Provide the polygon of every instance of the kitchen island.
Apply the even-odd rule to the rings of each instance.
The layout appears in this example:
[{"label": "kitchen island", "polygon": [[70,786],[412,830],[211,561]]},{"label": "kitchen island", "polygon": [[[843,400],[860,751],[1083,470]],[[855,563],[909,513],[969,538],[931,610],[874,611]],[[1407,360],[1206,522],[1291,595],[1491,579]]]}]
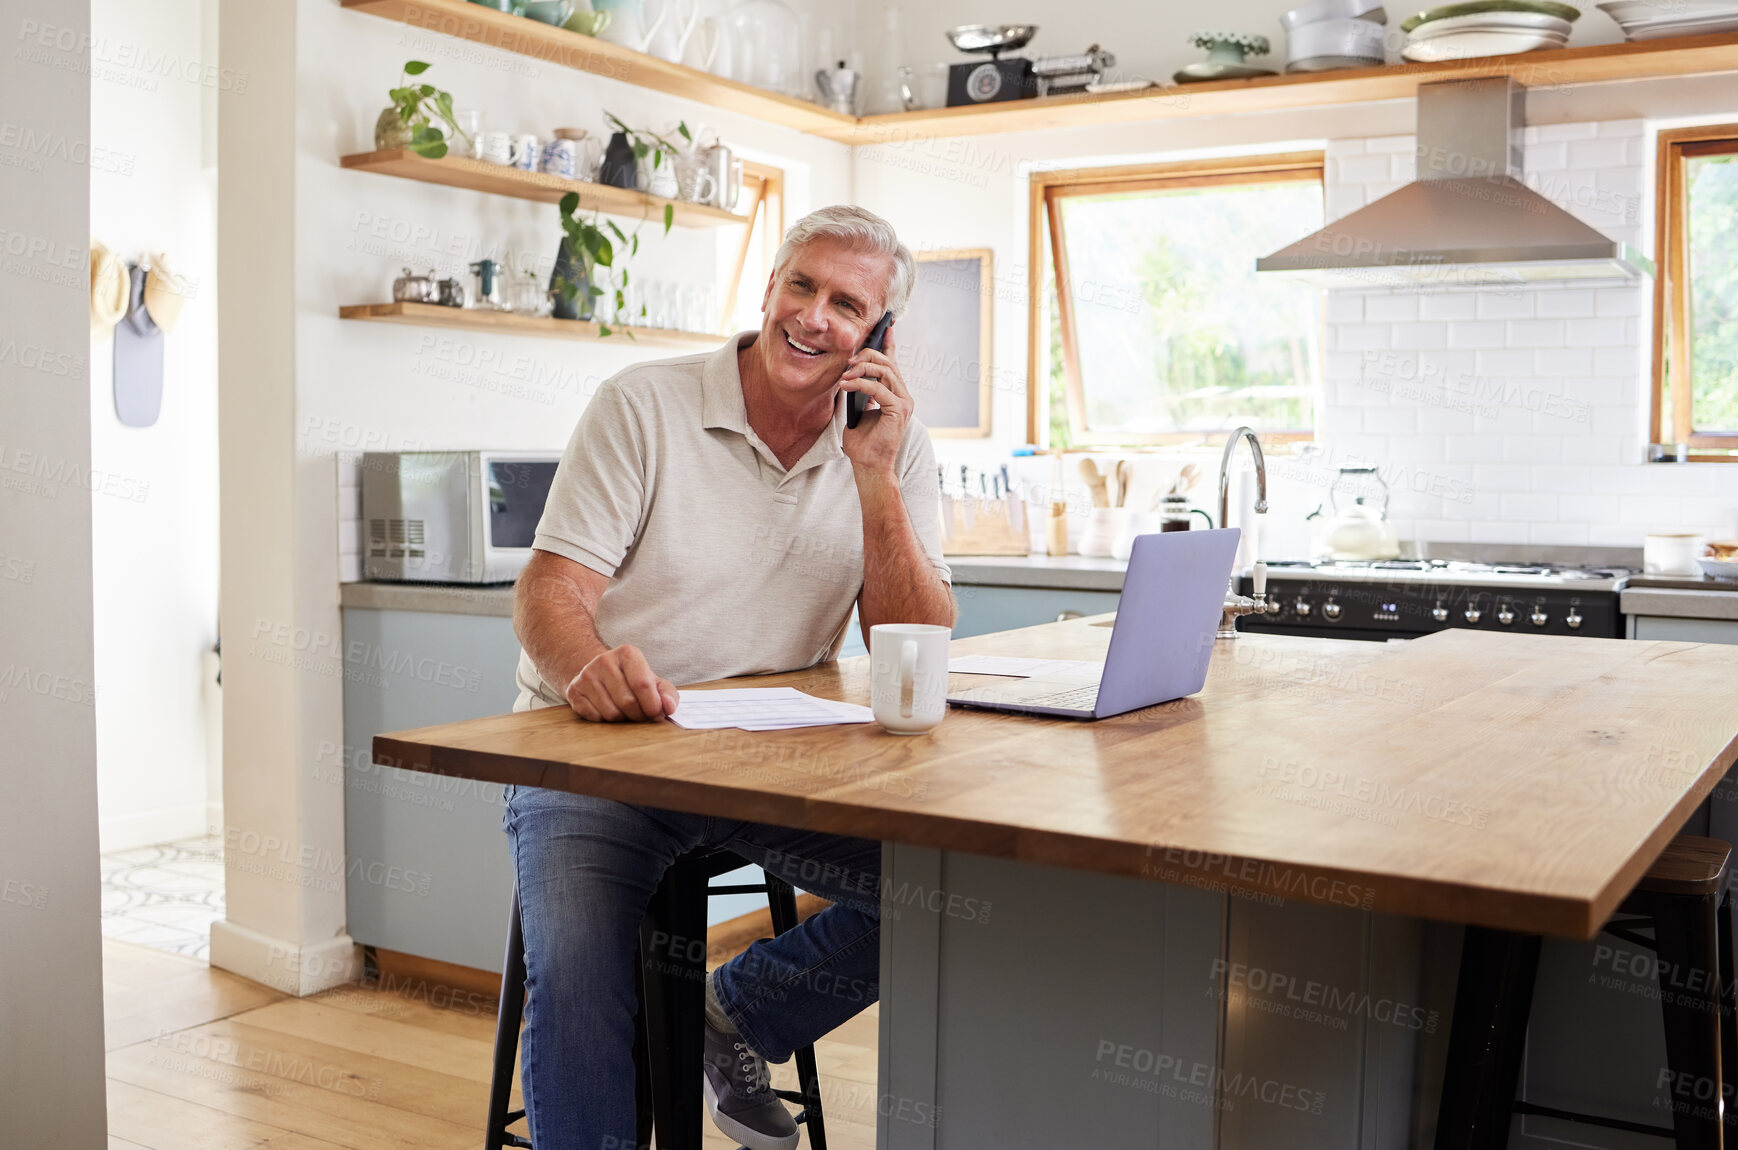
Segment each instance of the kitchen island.
[{"label": "kitchen island", "polygon": [[[1259,635],[1218,643],[1205,690],[1189,698],[1092,724],[956,711],[932,734],[900,740],[867,725],[770,733],[683,731],[670,725],[588,726],[557,710],[493,717],[375,738],[373,762],[440,778],[563,788],[642,803],[884,839],[880,1146],[906,1148],[1106,1146],[1429,1146],[1452,1004],[1459,922],[1587,940],[1738,758],[1738,693],[1710,686],[1738,680],[1738,650],[1714,645],[1447,632],[1396,646]],[[1613,1033],[1659,1017],[1643,993],[1608,989],[1582,968],[1592,1003],[1568,1007],[1543,984],[1536,1011],[1592,1017],[1606,1062],[1656,1081],[1658,1037],[1617,1040]],[[1110,632],[1098,618],[954,641],[953,652],[1101,659]],[[866,658],[754,681],[867,703]],[[1527,1080],[1546,1082],[1587,1047],[1537,1042]],[[1647,1106],[1579,1074],[1580,1106]],[[1540,983],[1562,981],[1548,953]]]}]

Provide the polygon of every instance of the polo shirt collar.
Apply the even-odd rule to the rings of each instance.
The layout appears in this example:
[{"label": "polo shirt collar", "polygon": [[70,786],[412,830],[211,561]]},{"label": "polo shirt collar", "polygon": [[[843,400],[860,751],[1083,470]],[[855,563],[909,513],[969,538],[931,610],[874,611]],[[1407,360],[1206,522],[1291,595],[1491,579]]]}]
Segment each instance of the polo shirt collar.
[{"label": "polo shirt collar", "polygon": [[[738,352],[759,337],[759,331],[745,331],[731,338],[706,361],[702,373],[702,404],[703,428],[717,428],[734,431],[759,444],[759,435],[752,435],[747,419],[738,360]],[[804,456],[789,470],[793,473],[844,457],[842,442],[844,427],[843,404],[835,408],[830,424]]]}]

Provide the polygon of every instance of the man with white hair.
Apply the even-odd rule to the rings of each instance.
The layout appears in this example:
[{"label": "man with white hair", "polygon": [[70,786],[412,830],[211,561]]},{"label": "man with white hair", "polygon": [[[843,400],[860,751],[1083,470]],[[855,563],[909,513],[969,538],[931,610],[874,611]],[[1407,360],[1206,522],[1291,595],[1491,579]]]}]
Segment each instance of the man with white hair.
[{"label": "man with white hair", "polygon": [[[637,365],[603,383],[585,411],[564,454],[515,597],[515,629],[522,645],[517,709],[567,705],[581,721],[663,721],[678,705],[674,684],[797,669],[835,658],[855,606],[865,638],[878,622],[953,624],[950,573],[940,554],[937,467],[889,338],[881,353],[861,346],[883,313],[901,314],[915,279],[915,261],[887,222],[860,207],[834,206],[811,213],[787,232],[765,289],[761,330],[735,335],[717,352]],[[768,1085],[765,1061],[782,1062],[877,999],[880,843],[533,788],[509,788],[504,827],[510,838],[522,911],[529,1003],[521,1069],[532,1143],[540,1150],[611,1150],[635,1146],[633,1048],[635,942],[650,897],[671,861],[698,848],[726,848],[834,904],[778,938],[760,941],[707,978],[705,1097],[715,1124],[750,1150],[789,1150],[798,1143],[796,1124]],[[845,428],[846,391],[874,401],[856,428]]]}]

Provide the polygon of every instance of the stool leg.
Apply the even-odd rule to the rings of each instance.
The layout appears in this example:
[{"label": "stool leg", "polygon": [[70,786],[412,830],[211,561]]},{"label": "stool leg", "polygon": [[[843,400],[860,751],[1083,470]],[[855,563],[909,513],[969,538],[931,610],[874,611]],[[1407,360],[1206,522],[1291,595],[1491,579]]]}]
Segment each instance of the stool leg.
[{"label": "stool leg", "polygon": [[1720,1018],[1724,1113],[1724,1123],[1729,1128],[1738,1128],[1738,980],[1734,973],[1734,950],[1731,899],[1730,889],[1723,891],[1719,904],[1717,948],[1719,952],[1721,985]]},{"label": "stool leg", "polygon": [[704,994],[707,881],[697,870],[679,863],[670,868],[652,899],[642,931],[641,945],[654,1122],[659,1150],[701,1150],[704,1110],[702,1083],[704,1059]]},{"label": "stool leg", "polygon": [[1721,1068],[1717,932],[1718,896],[1711,895],[1699,898],[1672,898],[1668,904],[1653,898],[1656,945],[1661,977],[1661,1005],[1665,1031],[1675,1145],[1681,1150],[1717,1150],[1721,1145],[1721,1124],[1718,1116],[1719,1092],[1725,1085]]},{"label": "stool leg", "polygon": [[501,1150],[505,1142],[505,1131],[513,1077],[516,1065],[524,1003],[526,978],[519,898],[515,888],[506,946],[499,1003],[484,1150]]},{"label": "stool leg", "polygon": [[[813,1045],[795,1050],[800,1092],[803,1098],[803,1122],[808,1131],[808,1143],[811,1150],[826,1150],[826,1137],[819,1079]],[[775,935],[796,927],[799,921],[794,892],[789,884],[768,874],[767,887],[769,906]]]},{"label": "stool leg", "polygon": [[1502,1150],[1506,1147],[1519,1076],[1541,944],[1540,937],[1469,926],[1465,933],[1435,1140],[1436,1150]]}]

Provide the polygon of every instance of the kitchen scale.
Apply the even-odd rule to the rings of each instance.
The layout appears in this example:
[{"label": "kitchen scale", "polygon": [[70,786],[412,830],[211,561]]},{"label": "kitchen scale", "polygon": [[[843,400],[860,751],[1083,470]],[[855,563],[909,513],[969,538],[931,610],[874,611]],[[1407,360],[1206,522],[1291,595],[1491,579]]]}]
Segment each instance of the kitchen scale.
[{"label": "kitchen scale", "polygon": [[1038,30],[1036,25],[1014,24],[1006,25],[969,25],[952,28],[946,34],[956,49],[966,53],[990,55],[988,62],[967,62],[949,66],[947,105],[951,107],[1013,100],[1086,90],[1087,85],[1102,81],[1105,70],[1115,65],[1115,57],[1092,44],[1084,53],[1051,56],[1002,58],[1001,53],[1026,47]]}]

